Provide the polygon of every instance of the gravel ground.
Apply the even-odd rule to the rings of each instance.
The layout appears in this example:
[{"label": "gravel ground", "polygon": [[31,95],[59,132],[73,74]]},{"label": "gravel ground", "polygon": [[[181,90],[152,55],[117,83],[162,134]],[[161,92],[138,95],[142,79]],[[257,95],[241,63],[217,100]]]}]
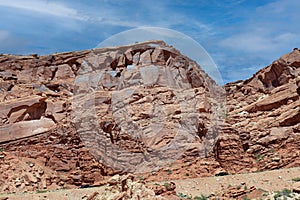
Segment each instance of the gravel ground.
[{"label": "gravel ground", "polygon": [[[300,167],[295,168],[283,169],[262,172],[243,174],[231,175],[215,177],[197,178],[193,179],[177,180],[173,180],[176,184],[176,192],[187,195],[192,197],[204,195],[209,195],[212,193],[216,193],[219,191],[223,191],[227,188],[231,186],[237,186],[241,185],[254,186],[258,189],[267,191],[272,192],[282,190],[285,188],[289,189],[293,188],[295,183],[292,179],[300,177]],[[97,191],[100,195],[104,188],[102,187],[94,187],[96,188],[74,189],[67,190],[49,191],[41,191],[33,193],[14,194],[10,194],[0,195],[0,200],[12,200],[10,199],[18,200],[29,199],[34,200],[49,199],[72,200],[77,200],[88,199]],[[159,182],[159,184],[163,184],[165,182]]]}]

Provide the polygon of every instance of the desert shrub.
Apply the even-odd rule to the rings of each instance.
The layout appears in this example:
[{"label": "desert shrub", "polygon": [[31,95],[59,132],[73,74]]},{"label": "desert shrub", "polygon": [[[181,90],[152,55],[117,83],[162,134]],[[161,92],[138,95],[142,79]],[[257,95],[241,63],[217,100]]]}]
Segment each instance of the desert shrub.
[{"label": "desert shrub", "polygon": [[274,199],[279,199],[281,197],[293,197],[291,195],[292,191],[285,188],[286,189],[284,189],[281,191],[277,191],[275,192]]},{"label": "desert shrub", "polygon": [[293,178],[292,181],[299,182],[300,181],[300,177],[295,177],[297,178]]},{"label": "desert shrub", "polygon": [[188,195],[183,193],[180,193],[176,195],[182,200],[187,199],[187,200],[191,200],[192,199],[191,196]]},{"label": "desert shrub", "polygon": [[202,194],[201,195],[201,196],[196,196],[192,199],[197,200],[206,200],[209,198]]}]

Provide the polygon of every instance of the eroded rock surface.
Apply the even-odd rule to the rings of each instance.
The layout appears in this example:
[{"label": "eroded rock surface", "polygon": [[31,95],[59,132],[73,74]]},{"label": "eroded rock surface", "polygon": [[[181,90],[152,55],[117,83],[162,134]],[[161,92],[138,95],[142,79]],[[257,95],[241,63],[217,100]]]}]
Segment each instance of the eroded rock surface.
[{"label": "eroded rock surface", "polygon": [[77,186],[98,184],[106,177],[123,171],[131,171],[148,172],[159,169],[177,159],[188,156],[206,157],[212,150],[217,138],[224,115],[220,103],[224,106],[222,89],[192,60],[182,54],[177,50],[160,41],[150,41],[132,45],[42,56],[33,55],[25,56],[1,55],[0,60],[0,82],[1,86],[0,105],[0,138],[1,148],[18,156],[36,159],[39,164],[56,172],[61,176],[65,177],[62,181],[67,184]]},{"label": "eroded rock surface", "polygon": [[300,102],[298,93],[300,72],[300,52],[296,47],[291,53],[284,55],[279,59],[275,61],[270,65],[253,75],[253,77],[245,81],[241,81],[232,83],[226,85],[228,105],[229,110],[227,120],[238,133],[244,148],[245,152],[251,153],[256,160],[257,168],[264,170],[267,169],[275,169],[285,167],[292,167],[299,166],[300,144],[299,126],[300,122]]},{"label": "eroded rock surface", "polygon": [[[0,170],[17,174],[17,176],[4,175],[0,180],[0,192],[12,192],[100,185],[110,176],[127,171],[140,172],[144,181],[174,179],[251,172],[262,170],[299,166],[300,146],[299,83],[300,51],[296,49],[255,74],[251,79],[226,84],[228,114],[224,112],[225,107],[222,91],[196,63],[173,48],[160,41],[151,41],[132,45],[42,56],[35,55],[25,56],[0,55],[0,148],[4,153],[0,160]],[[18,157],[22,159],[29,159],[34,165],[42,168],[45,174],[38,174],[39,167],[30,171],[30,167],[19,168],[15,167],[25,163],[20,161],[9,162]]]},{"label": "eroded rock surface", "polygon": [[95,50],[85,57],[75,79],[73,104],[74,123],[81,138],[85,145],[95,157],[99,157],[105,165],[125,171],[136,172],[148,172],[156,170],[181,157],[185,152],[193,150],[194,155],[205,156],[212,150],[218,134],[223,116],[221,106],[225,104],[225,94],[203,70],[192,60],[180,54],[177,50],[162,43],[152,44],[145,43],[122,49],[102,50]]}]

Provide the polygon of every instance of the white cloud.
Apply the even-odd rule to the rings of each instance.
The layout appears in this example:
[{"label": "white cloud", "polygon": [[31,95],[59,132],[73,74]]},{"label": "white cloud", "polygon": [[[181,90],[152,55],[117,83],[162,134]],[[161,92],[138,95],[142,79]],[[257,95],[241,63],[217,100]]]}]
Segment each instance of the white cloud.
[{"label": "white cloud", "polygon": [[[116,1],[113,3],[104,2],[94,7],[83,4],[80,7],[76,6],[72,7],[72,1],[68,1],[63,4],[55,1],[37,0],[14,0],[10,1],[6,0],[0,0],[0,6],[12,8],[30,12],[30,16],[38,15],[53,16],[68,19],[72,19],[96,25],[109,25],[109,26],[134,28],[138,27],[151,26],[167,28],[171,28],[175,26],[190,26],[202,33],[208,34],[212,29],[209,25],[187,17],[183,14],[179,12],[176,12],[169,8],[170,5],[173,5],[172,1],[155,2],[155,4],[151,1],[141,1],[133,3],[133,2]],[[75,27],[79,28],[80,24],[75,24]],[[150,15],[146,13],[154,13]],[[74,24],[70,26],[73,28]],[[133,8],[130,6],[136,6]],[[60,21],[56,22],[60,24]]]},{"label": "white cloud", "polygon": [[21,51],[27,43],[28,42],[23,39],[15,37],[9,32],[5,30],[0,30],[0,53],[12,53],[17,49]]},{"label": "white cloud", "polygon": [[225,38],[220,41],[219,45],[224,48],[228,48],[235,51],[240,51],[251,54],[275,55],[279,56],[280,54],[289,52],[295,47],[300,45],[300,40],[299,36],[300,32],[300,14],[299,16],[300,1],[296,0],[278,0],[256,8],[255,12],[250,13],[247,20],[243,21],[235,27],[235,32],[238,34],[234,34]]},{"label": "white cloud", "polygon": [[296,34],[288,32],[279,34],[275,35],[277,36],[272,36],[271,33],[266,34],[264,33],[257,32],[253,31],[255,32],[244,33],[232,36],[227,38],[220,42],[220,45],[224,47],[229,47],[229,48],[238,50],[251,53],[258,52],[256,53],[268,51],[273,52],[277,50],[278,48],[282,48],[286,46],[290,46],[290,44],[298,38]]},{"label": "white cloud", "polygon": [[183,30],[188,30],[192,28],[200,33],[209,34],[212,29],[209,25],[193,18],[188,17],[184,13],[175,11],[169,7],[174,4],[173,1],[164,1],[157,1],[154,3],[151,1],[140,1],[133,3],[133,1],[128,2],[120,1],[114,1],[114,3],[118,5],[103,3],[95,9],[89,7],[88,12],[84,13],[89,16],[88,21],[96,24],[101,25],[119,26],[131,28],[150,26],[166,28],[182,27]]},{"label": "white cloud", "polygon": [[79,15],[77,10],[69,7],[65,5],[58,3],[46,1],[36,0],[25,0],[27,1],[21,0],[16,0],[10,1],[4,0],[0,0],[0,6],[9,7],[17,9],[26,10],[26,11],[35,12],[41,14],[55,16],[59,17],[63,17],[82,20],[86,18],[85,17]]},{"label": "white cloud", "polygon": [[[263,6],[258,7],[257,10],[258,12],[262,12],[266,14],[272,14],[270,15],[279,14],[289,15],[294,14],[290,11],[297,11],[299,10],[300,2],[299,0],[279,0],[272,2]],[[300,18],[299,16],[298,18]]]},{"label": "white cloud", "polygon": [[1,30],[0,31],[0,43],[3,43],[1,42],[5,40],[9,37],[9,33],[7,31]]}]

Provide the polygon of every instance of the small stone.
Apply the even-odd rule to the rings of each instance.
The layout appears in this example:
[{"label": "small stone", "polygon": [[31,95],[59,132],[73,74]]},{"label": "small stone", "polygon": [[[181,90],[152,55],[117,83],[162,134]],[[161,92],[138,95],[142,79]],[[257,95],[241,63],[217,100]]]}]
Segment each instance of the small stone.
[{"label": "small stone", "polygon": [[16,181],[15,184],[16,188],[17,187],[21,186],[21,182],[20,181]]},{"label": "small stone", "polygon": [[120,176],[118,175],[116,175],[114,176],[108,180],[108,184],[111,185],[117,185],[120,181]]},{"label": "small stone", "polygon": [[31,184],[29,182],[25,180],[24,183],[27,187],[28,186]]},{"label": "small stone", "polygon": [[275,157],[271,159],[273,160],[271,161],[279,162],[280,161],[280,157]]},{"label": "small stone", "polygon": [[43,189],[46,189],[47,187],[47,183],[45,179],[42,179],[41,183],[42,181],[42,185]]},{"label": "small stone", "polygon": [[38,170],[39,175],[43,175],[44,173],[45,172],[41,169]]},{"label": "small stone", "polygon": [[86,199],[89,200],[96,200],[96,196],[97,197],[99,193],[98,192],[94,192]]},{"label": "small stone", "polygon": [[25,187],[25,183],[21,183],[20,189],[24,189]]},{"label": "small stone", "polygon": [[61,181],[57,184],[60,186],[64,186],[65,182]]},{"label": "small stone", "polygon": [[293,183],[292,187],[293,191],[293,192],[298,193],[300,193],[300,182],[297,182]]},{"label": "small stone", "polygon": [[25,178],[26,181],[30,183],[30,182],[35,183],[39,182],[38,181],[37,178],[33,176],[34,175],[30,173],[26,173],[24,178]]}]

